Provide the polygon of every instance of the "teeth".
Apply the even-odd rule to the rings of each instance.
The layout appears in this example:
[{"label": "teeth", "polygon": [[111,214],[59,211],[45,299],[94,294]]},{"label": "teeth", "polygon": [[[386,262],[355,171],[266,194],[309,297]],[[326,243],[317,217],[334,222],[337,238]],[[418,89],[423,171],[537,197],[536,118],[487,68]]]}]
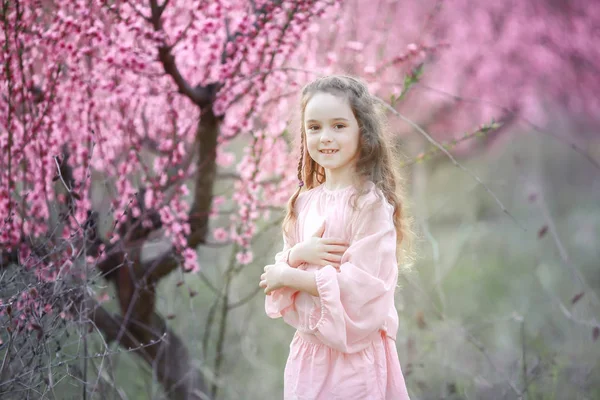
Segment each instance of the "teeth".
[{"label": "teeth", "polygon": [[327,154],[332,154],[338,151],[336,150],[321,150],[322,153]]}]

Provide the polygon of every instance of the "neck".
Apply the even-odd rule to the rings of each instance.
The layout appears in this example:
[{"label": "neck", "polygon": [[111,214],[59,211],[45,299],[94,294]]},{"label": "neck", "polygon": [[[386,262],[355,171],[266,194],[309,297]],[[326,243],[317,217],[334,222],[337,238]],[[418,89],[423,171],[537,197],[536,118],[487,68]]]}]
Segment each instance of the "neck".
[{"label": "neck", "polygon": [[357,180],[354,170],[347,170],[343,171],[335,170],[325,169],[325,174],[326,180],[324,184],[328,190],[335,190],[342,189],[351,185],[356,184]]}]

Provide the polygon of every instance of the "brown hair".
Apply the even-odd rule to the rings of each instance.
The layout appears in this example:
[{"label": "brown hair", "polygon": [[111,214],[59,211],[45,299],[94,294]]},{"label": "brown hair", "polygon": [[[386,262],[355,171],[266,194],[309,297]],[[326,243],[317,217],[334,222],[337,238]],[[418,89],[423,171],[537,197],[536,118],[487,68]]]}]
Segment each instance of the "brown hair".
[{"label": "brown hair", "polygon": [[[359,126],[359,154],[356,165],[356,170],[361,183],[372,181],[394,208],[393,216],[394,224],[397,234],[398,250],[402,243],[405,250],[401,261],[408,262],[404,256],[410,256],[406,251],[411,248],[412,236],[409,221],[405,214],[404,205],[398,173],[394,167],[400,164],[395,162],[395,158],[391,147],[386,140],[384,119],[382,113],[378,112],[376,99],[370,94],[366,85],[358,79],[348,76],[334,75],[319,78],[309,83],[303,88],[301,96],[300,131],[301,135],[300,156],[298,163],[298,174],[299,186],[288,202],[287,213],[283,222],[283,232],[289,239],[289,232],[295,225],[297,216],[294,210],[295,203],[302,190],[309,190],[323,184],[326,179],[324,168],[319,165],[309,156],[306,144],[306,133],[304,123],[305,110],[309,101],[316,93],[324,92],[345,98],[348,102]],[[359,185],[363,190],[358,192],[358,198],[367,191],[364,185]]]}]

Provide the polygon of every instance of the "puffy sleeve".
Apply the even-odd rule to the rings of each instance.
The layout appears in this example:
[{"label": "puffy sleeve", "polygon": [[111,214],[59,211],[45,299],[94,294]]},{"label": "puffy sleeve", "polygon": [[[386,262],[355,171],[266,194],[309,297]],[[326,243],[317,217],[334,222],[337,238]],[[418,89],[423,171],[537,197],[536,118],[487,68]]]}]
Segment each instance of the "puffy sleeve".
[{"label": "puffy sleeve", "polygon": [[316,283],[319,297],[308,317],[308,331],[316,336],[324,343],[333,348],[346,353],[357,351],[357,344],[376,332],[382,327],[394,304],[394,293],[398,275],[396,252],[396,233],[393,221],[393,207],[382,198],[372,199],[367,204],[357,211],[357,216],[352,228],[353,240],[343,256],[339,272],[331,264],[316,271]]},{"label": "puffy sleeve", "polygon": [[[266,296],[265,303],[265,310],[267,315],[271,318],[280,318],[289,308],[293,306],[295,294],[299,291],[287,287],[283,287],[272,292]],[[275,255],[275,263],[282,262],[287,263],[289,253],[292,246],[289,245],[284,234],[284,246],[282,250]]]}]

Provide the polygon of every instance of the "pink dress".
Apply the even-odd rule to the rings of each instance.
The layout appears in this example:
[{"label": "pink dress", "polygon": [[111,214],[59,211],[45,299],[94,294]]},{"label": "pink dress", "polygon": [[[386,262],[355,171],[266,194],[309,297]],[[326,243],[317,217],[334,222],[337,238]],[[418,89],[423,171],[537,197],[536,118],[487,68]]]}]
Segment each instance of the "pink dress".
[{"label": "pink dress", "polygon": [[357,210],[352,209],[350,198],[355,189],[351,187],[336,191],[329,191],[323,185],[300,194],[296,202],[297,223],[295,231],[291,233],[292,243],[284,243],[284,249],[275,256],[277,262],[285,262],[288,253],[293,244],[312,236],[325,219],[325,231],[323,237],[335,237],[347,240],[350,246],[343,256],[341,266],[337,269],[330,265],[324,267],[302,264],[298,268],[316,272],[316,281],[319,297],[285,287],[272,292],[266,299],[265,307],[267,315],[272,318],[282,317],[285,322],[297,329],[291,344],[284,374],[284,400],[405,400],[409,399],[395,344],[398,327],[398,317],[394,302],[394,291],[397,284],[398,272],[396,253],[396,234],[392,217],[393,209],[373,183],[369,183],[369,192],[358,199]]}]

